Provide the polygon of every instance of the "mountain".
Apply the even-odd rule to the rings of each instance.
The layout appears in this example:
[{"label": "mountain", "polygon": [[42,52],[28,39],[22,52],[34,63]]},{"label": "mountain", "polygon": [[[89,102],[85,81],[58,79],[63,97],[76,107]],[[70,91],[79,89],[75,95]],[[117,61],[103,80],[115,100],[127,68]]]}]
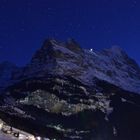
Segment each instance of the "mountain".
[{"label": "mountain", "polygon": [[95,78],[106,81],[122,88],[133,92],[140,93],[140,68],[136,62],[132,59],[120,48],[116,46],[111,47],[113,48],[106,49],[100,52],[95,52],[93,51],[80,48],[79,44],[75,41],[72,39],[70,39],[66,42],[60,42],[53,39],[49,39],[44,42],[44,43],[42,47],[36,52],[32,58],[30,63],[20,72],[16,75],[15,76],[17,79],[23,77],[23,78],[35,76],[36,77],[44,76],[49,73],[49,74],[62,75],[68,75],[73,77],[85,84],[91,85],[95,85],[94,80]]},{"label": "mountain", "polygon": [[[97,52],[92,49],[89,50],[81,48],[79,44],[73,39],[69,39],[68,41],[64,42],[57,41],[53,39],[49,39],[44,42],[42,46],[33,56],[30,62],[23,68],[17,69],[13,71],[7,81],[11,81],[5,88],[4,93],[0,97],[0,118],[6,125],[20,130],[20,134],[23,131],[27,132],[33,135],[48,139],[65,140],[136,140],[140,139],[140,94],[140,69],[136,62],[132,59],[120,48],[116,46],[99,52]],[[11,135],[16,132],[10,132],[15,130],[9,130]]]}]

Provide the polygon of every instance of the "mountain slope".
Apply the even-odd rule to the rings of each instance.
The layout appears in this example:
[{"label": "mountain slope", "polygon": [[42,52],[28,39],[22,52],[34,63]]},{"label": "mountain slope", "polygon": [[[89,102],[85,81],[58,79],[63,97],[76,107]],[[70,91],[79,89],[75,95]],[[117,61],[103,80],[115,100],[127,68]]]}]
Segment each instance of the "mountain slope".
[{"label": "mountain slope", "polygon": [[[0,118],[4,121],[9,125],[25,131],[31,133],[31,134],[58,140],[100,140],[98,139],[107,140],[127,140],[140,139],[139,133],[140,127],[140,123],[139,119],[140,115],[140,95],[125,91],[111,84],[101,80],[97,80],[97,87],[92,87],[85,85],[71,77],[67,76],[61,76],[47,75],[46,77],[34,78],[30,78],[19,82],[8,88],[6,94],[0,107]],[[98,88],[101,92],[97,92]]]},{"label": "mountain slope", "polygon": [[98,79],[106,81],[122,88],[133,92],[140,93],[140,68],[133,59],[130,58],[121,48],[117,47],[116,46],[109,49],[106,49],[101,52],[96,52],[89,50],[82,49],[74,40],[70,40],[66,42],[61,42],[54,40],[49,39],[51,40],[46,40],[43,45],[35,54],[32,58],[31,62],[20,72],[19,72],[17,76],[15,73],[14,77],[18,79],[19,78],[34,77],[44,76],[49,73],[49,74],[62,75],[67,75],[72,76],[78,80],[79,80],[85,84],[95,85],[94,84],[94,78],[98,78]]},{"label": "mountain slope", "polygon": [[45,41],[43,45],[34,55],[29,63],[24,67],[12,72],[7,79],[12,83],[5,88],[4,93],[0,98],[0,118],[8,125],[30,133],[36,136],[41,136],[42,138],[46,138],[60,140],[127,140],[140,139],[140,95],[135,93],[140,93],[140,69],[136,62],[130,58],[128,56],[123,50],[118,47],[113,47],[109,49],[106,49],[100,52],[94,52],[92,49],[90,50],[83,49],[72,39],[65,42],[61,42],[50,39]]}]

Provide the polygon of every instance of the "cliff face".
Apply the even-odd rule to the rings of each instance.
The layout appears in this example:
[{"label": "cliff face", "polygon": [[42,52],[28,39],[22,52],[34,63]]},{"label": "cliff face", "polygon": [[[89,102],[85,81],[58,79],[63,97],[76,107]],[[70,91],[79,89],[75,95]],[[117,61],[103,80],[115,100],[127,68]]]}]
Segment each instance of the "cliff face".
[{"label": "cliff face", "polygon": [[42,137],[53,138],[63,140],[81,139],[86,140],[92,139],[99,140],[97,139],[110,140],[132,140],[133,138],[138,139],[140,138],[139,133],[140,127],[139,123],[140,111],[139,105],[140,107],[140,95],[129,92],[103,81],[96,79],[96,86],[88,86],[75,79],[68,76],[59,76],[49,75],[44,78],[30,78],[17,83],[7,89],[7,93],[3,99],[3,102],[1,102],[0,111],[0,115],[2,119],[10,125],[28,132],[32,134],[41,136]]}]

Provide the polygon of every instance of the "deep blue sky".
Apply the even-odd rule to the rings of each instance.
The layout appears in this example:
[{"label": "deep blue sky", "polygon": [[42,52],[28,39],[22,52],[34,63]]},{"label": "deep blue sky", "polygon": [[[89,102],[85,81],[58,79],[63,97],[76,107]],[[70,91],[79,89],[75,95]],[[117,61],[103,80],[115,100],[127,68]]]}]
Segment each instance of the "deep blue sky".
[{"label": "deep blue sky", "polygon": [[76,39],[80,43],[82,47],[87,48],[92,48],[96,50],[101,50],[101,49],[110,47],[113,45],[118,45],[123,48],[126,52],[140,64],[140,0],[0,0],[0,61],[9,60],[20,65],[27,63],[30,59],[32,55],[41,45],[44,39],[48,37],[53,37],[61,40],[65,40],[71,37]]}]

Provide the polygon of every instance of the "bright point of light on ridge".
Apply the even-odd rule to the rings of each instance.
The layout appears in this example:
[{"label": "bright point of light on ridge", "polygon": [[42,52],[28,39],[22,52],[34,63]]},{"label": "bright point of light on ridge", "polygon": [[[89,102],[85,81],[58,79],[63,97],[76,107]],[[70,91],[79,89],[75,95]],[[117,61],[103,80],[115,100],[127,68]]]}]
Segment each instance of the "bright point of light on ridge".
[{"label": "bright point of light on ridge", "polygon": [[90,49],[91,53],[93,50],[94,49]]}]

